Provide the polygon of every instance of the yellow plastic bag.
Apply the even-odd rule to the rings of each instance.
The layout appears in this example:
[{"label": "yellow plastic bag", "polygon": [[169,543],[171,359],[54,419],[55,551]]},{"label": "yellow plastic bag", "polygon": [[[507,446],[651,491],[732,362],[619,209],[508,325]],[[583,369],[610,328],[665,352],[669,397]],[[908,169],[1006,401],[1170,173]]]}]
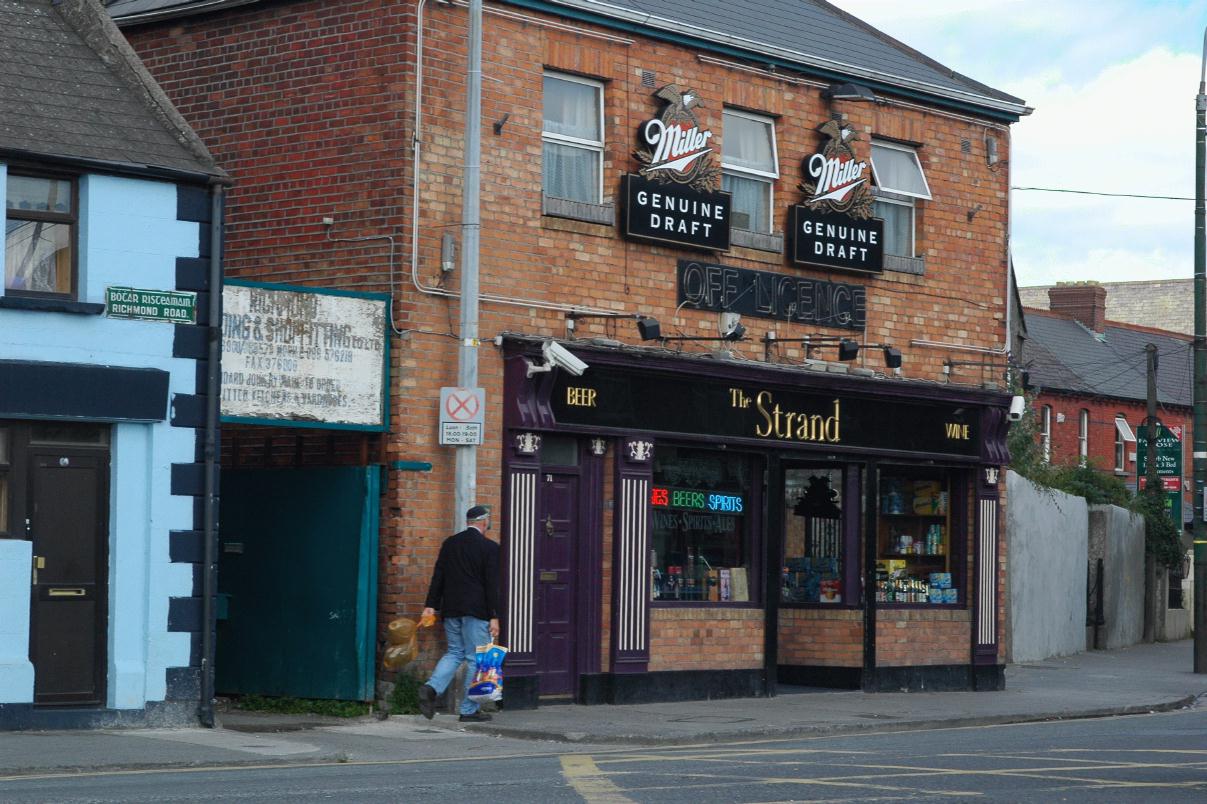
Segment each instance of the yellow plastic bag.
[{"label": "yellow plastic bag", "polygon": [[383,655],[383,666],[386,670],[394,672],[400,670],[415,659],[418,653],[416,623],[408,618],[399,618],[390,622],[386,629],[388,646]]}]

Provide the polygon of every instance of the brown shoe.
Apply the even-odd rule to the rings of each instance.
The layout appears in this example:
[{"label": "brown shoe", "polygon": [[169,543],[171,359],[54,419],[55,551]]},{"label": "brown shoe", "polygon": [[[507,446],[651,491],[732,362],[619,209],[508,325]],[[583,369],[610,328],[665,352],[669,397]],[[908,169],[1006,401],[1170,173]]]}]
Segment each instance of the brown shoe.
[{"label": "brown shoe", "polygon": [[435,690],[427,684],[423,684],[418,690],[419,708],[422,715],[429,720],[433,719],[435,712],[435,705],[437,694]]},{"label": "brown shoe", "polygon": [[483,722],[490,721],[493,717],[489,714],[481,711],[470,714],[462,714],[459,718],[459,722]]}]

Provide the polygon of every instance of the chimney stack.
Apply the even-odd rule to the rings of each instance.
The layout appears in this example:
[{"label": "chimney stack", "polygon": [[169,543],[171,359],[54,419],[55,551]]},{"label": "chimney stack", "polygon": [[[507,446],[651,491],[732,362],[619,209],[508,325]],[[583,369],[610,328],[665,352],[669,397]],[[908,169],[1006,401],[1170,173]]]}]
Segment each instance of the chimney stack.
[{"label": "chimney stack", "polygon": [[1079,281],[1077,282],[1061,282],[1049,289],[1049,309],[1053,312],[1069,315],[1094,333],[1101,334],[1105,332],[1107,290],[1095,281]]}]

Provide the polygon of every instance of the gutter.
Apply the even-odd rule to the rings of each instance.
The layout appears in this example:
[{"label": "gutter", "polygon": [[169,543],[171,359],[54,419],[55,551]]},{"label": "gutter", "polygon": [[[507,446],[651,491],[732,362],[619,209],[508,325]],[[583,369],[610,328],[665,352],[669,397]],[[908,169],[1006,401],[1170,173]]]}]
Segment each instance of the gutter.
[{"label": "gutter", "polygon": [[60,165],[109,174],[195,184],[233,186],[234,180],[224,171],[209,172],[114,161],[0,147],[0,161],[34,164],[44,166],[50,161]]},{"label": "gutter", "polygon": [[214,672],[215,642],[214,623],[216,588],[216,562],[218,471],[218,431],[219,425],[222,298],[223,276],[222,257],[224,245],[223,238],[224,186],[216,181],[211,187],[209,302],[206,387],[206,418],[204,440],[203,539],[202,617],[199,720],[207,728],[214,728]]},{"label": "gutter", "polygon": [[853,77],[882,82],[889,85],[1020,117],[1030,114],[1033,110],[1024,103],[1007,101],[980,94],[960,90],[806,54],[802,52],[768,45],[751,40],[651,14],[613,6],[599,0],[506,0],[512,4],[544,11],[549,5],[565,7],[596,16],[616,19],[642,27],[691,37],[707,42],[722,44],[748,52]]},{"label": "gutter", "polygon": [[194,2],[163,9],[160,9],[113,18],[116,25],[120,28],[175,18],[200,14],[257,3],[262,0],[209,0],[205,2]]}]

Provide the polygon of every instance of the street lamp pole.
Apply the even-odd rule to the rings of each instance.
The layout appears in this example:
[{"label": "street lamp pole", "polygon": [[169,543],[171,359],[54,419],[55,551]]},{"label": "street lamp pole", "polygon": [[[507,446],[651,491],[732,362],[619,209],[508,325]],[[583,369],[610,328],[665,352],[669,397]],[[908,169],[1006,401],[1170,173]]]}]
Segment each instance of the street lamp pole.
[{"label": "street lamp pole", "polygon": [[1200,83],[1196,103],[1196,142],[1194,271],[1195,329],[1193,345],[1194,366],[1193,457],[1194,486],[1193,515],[1194,597],[1194,652],[1193,668],[1195,673],[1207,673],[1207,525],[1204,521],[1204,495],[1207,488],[1207,225],[1204,218],[1207,211],[1204,195],[1205,165],[1207,158],[1207,40],[1205,29]]}]

